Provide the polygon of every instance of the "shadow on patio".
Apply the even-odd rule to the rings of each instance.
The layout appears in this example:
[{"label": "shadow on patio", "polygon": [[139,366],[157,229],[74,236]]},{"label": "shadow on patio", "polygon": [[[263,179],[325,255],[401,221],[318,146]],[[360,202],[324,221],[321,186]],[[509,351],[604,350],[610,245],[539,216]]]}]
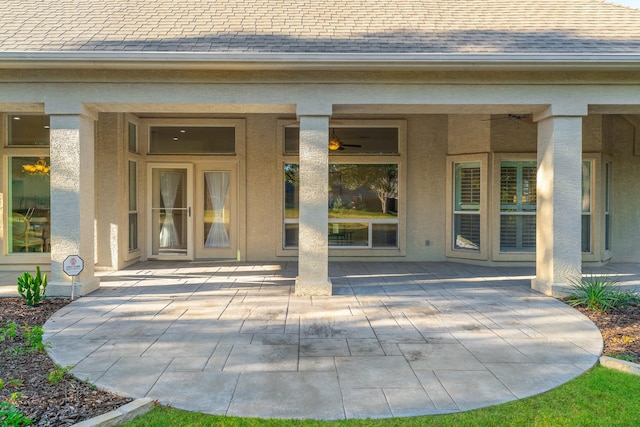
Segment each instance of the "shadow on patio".
[{"label": "shadow on patio", "polygon": [[[178,408],[209,413],[262,417],[331,419],[419,415],[461,411],[534,395],[562,384],[594,365],[603,347],[599,331],[586,317],[559,301],[530,290],[533,268],[490,268],[451,263],[380,263],[338,262],[329,266],[335,295],[328,297],[298,297],[293,294],[296,263],[144,262],[122,271],[101,274],[101,289],[63,308],[45,325],[46,339],[51,342],[50,356],[62,366],[74,365],[73,374],[104,388],[134,397],[150,397]],[[616,271],[623,275],[634,266],[626,265]]]}]

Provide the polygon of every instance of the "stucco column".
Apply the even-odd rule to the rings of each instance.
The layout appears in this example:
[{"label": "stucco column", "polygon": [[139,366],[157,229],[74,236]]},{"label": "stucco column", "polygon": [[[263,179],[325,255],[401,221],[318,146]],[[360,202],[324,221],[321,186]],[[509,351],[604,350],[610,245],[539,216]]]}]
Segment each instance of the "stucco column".
[{"label": "stucco column", "polygon": [[51,296],[71,296],[71,279],[63,271],[63,262],[68,255],[78,255],[84,260],[84,270],[75,278],[76,288],[74,294],[79,297],[99,288],[99,281],[94,275],[94,162],[94,121],[98,118],[89,112],[84,111],[76,114],[60,114],[56,112],[50,112],[50,147],[51,169],[50,173],[51,199],[51,269],[47,294]]},{"label": "stucco column", "polygon": [[536,222],[537,235],[536,246],[536,276],[532,283],[532,288],[547,295],[562,296],[567,294],[572,281],[580,277],[581,273],[581,211],[582,159],[582,116],[569,116],[547,115],[538,119],[538,129],[537,213]]},{"label": "stucco column", "polygon": [[328,272],[328,163],[329,116],[300,116],[299,161],[299,241],[298,276],[296,280],[295,291],[296,295],[331,295],[332,287]]}]

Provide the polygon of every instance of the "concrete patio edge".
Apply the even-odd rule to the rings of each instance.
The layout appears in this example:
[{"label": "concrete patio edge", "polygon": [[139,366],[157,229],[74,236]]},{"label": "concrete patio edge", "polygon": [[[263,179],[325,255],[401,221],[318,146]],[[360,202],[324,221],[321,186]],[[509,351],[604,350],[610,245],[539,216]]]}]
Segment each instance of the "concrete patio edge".
[{"label": "concrete patio edge", "polygon": [[151,410],[155,405],[155,400],[148,398],[139,398],[119,408],[109,412],[73,425],[73,427],[107,427],[116,426],[129,421]]},{"label": "concrete patio edge", "polygon": [[601,365],[608,368],[640,376],[640,364],[635,363],[627,361],[606,356],[601,356],[599,360],[600,364]]}]

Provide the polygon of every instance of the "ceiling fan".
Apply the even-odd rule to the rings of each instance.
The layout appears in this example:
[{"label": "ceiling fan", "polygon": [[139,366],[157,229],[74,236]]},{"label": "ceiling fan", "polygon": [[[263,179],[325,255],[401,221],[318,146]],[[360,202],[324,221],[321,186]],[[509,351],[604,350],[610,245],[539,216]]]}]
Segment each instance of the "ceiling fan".
[{"label": "ceiling fan", "polygon": [[530,114],[508,114],[501,116],[497,117],[493,117],[489,119],[485,119],[485,121],[504,120],[510,120],[521,121],[528,124],[533,124],[533,116]]},{"label": "ceiling fan", "polygon": [[334,151],[343,150],[347,147],[352,147],[361,148],[362,146],[358,144],[345,144],[341,142],[338,138],[335,133],[335,130],[332,130],[332,133],[329,140],[328,147],[330,151]]}]

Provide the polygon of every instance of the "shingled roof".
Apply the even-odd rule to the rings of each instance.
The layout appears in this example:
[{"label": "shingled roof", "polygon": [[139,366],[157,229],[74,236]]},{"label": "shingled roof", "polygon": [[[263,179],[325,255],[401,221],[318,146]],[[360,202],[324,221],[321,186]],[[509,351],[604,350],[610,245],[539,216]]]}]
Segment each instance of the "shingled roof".
[{"label": "shingled roof", "polygon": [[480,54],[490,53],[553,54],[561,53],[640,54],[640,11],[597,0],[438,0],[431,1],[403,0],[222,0],[45,0],[37,1],[3,0],[0,4],[0,52],[144,52],[251,53],[322,53],[381,54],[412,53],[439,54],[465,53]]}]

